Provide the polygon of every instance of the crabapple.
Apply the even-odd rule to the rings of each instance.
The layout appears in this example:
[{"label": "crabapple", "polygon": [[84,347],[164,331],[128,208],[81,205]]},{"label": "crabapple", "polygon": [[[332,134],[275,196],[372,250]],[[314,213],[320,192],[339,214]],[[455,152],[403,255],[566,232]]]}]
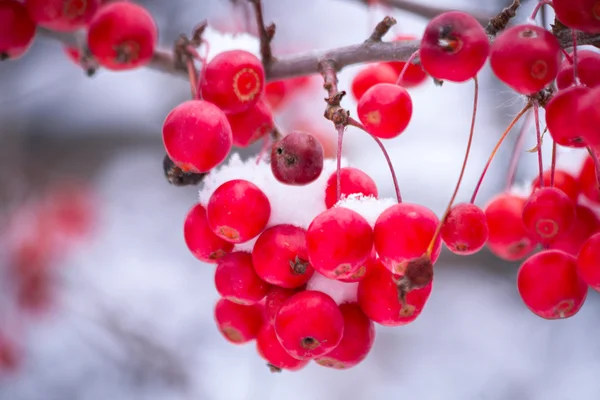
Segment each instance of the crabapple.
[{"label": "crabapple", "polygon": [[367,66],[356,74],[353,79],[351,85],[351,90],[353,97],[358,101],[368,89],[377,84],[382,83],[395,84],[399,74],[390,65],[383,63],[378,63]]},{"label": "crabapple", "polygon": [[577,204],[575,220],[569,230],[550,243],[549,248],[563,251],[574,256],[576,256],[587,239],[592,235],[600,231],[600,220],[593,210],[582,204]]},{"label": "crabapple", "polygon": [[215,306],[214,316],[218,329],[226,340],[234,344],[243,344],[255,339],[264,321],[264,310],[262,305],[243,305],[232,302],[226,299],[219,299]]},{"label": "crabapple", "polygon": [[475,254],[484,247],[488,239],[489,231],[485,214],[481,208],[471,203],[461,203],[454,206],[447,215],[443,223],[440,234],[444,243],[452,253],[463,255],[468,255]]},{"label": "crabapple", "polygon": [[[427,74],[421,65],[411,63],[406,69],[402,78],[398,84],[406,88],[411,88],[422,84],[427,78]],[[401,61],[397,62],[388,62],[387,65],[390,65],[395,70],[397,77],[405,69],[406,62]],[[398,35],[391,41],[408,41],[417,40],[417,37],[410,35]]]},{"label": "crabapple", "polygon": [[[579,184],[576,178],[564,170],[555,169],[553,186],[562,191],[575,203],[576,203],[580,193],[580,189]],[[543,174],[543,186],[551,186],[552,178],[552,170],[546,170]],[[540,187],[539,174],[532,182],[532,190],[534,191]]]},{"label": "crabapple", "polygon": [[298,288],[290,289],[277,286],[271,286],[271,287],[265,298],[265,308],[266,318],[269,323],[274,324],[276,316],[284,302],[290,297],[295,294],[305,290],[305,285]]},{"label": "crabapple", "polygon": [[541,243],[546,244],[567,232],[571,227],[575,219],[575,205],[567,195],[559,189],[552,187],[546,187],[535,190],[524,205],[522,217],[526,228],[533,237]]},{"label": "crabapple", "polygon": [[274,176],[279,182],[290,185],[305,185],[317,180],[323,169],[323,160],[324,156],[322,144],[313,136],[305,132],[292,132],[273,144],[271,152],[271,169]]},{"label": "crabapple", "polygon": [[284,370],[295,371],[299,370],[305,367],[310,361],[309,359],[302,360],[292,357],[281,344],[278,339],[273,325],[269,323],[265,323],[259,331],[256,339],[257,351],[259,355],[269,363],[269,367],[276,371]]},{"label": "crabapple", "polygon": [[367,132],[377,137],[385,139],[390,139],[398,136],[405,131],[408,126],[411,119],[413,107],[411,97],[406,89],[398,85],[387,83],[380,83],[374,85],[366,91],[358,101],[357,110],[358,117],[363,124]]},{"label": "crabapple", "polygon": [[[360,193],[364,196],[372,196],[376,198],[378,197],[378,190],[376,184],[372,178],[360,169],[349,167],[344,167],[340,169],[341,187],[341,199],[348,196],[348,195]],[[327,181],[327,185],[325,191],[325,204],[327,208],[333,207],[337,202],[337,172],[333,172]]]},{"label": "crabapple", "polygon": [[577,257],[577,267],[579,276],[591,287],[596,291],[600,291],[600,233],[596,233],[588,238],[582,247]]},{"label": "crabapple", "polygon": [[596,0],[553,0],[552,5],[558,20],[567,26],[576,29],[589,33],[600,33],[600,3]]},{"label": "crabapple", "polygon": [[272,112],[270,107],[265,100],[259,100],[256,104],[247,110],[236,114],[227,114],[227,118],[231,128],[232,134],[232,145],[244,148],[250,146],[258,140],[272,132],[274,128],[274,124]]},{"label": "crabapple", "polygon": [[226,255],[219,259],[214,278],[215,282],[215,286],[219,294],[224,298],[238,304],[249,305],[255,304],[264,298],[270,289],[270,285],[262,280],[255,272],[252,262],[252,257],[250,253],[241,251],[237,251]]},{"label": "crabapple", "polygon": [[578,116],[582,99],[587,95],[590,89],[583,86],[573,86],[557,92],[547,104],[545,116],[547,128],[554,141],[561,146],[576,148],[585,147],[586,145],[583,136],[582,120]]},{"label": "crabapple", "polygon": [[216,263],[222,257],[232,251],[234,244],[223,239],[216,235],[212,230],[209,225],[206,213],[206,208],[200,204],[196,204],[187,214],[184,225],[184,237],[186,245],[192,254],[201,261],[209,263]]},{"label": "crabapple", "polygon": [[101,0],[26,0],[25,4],[32,20],[40,26],[56,31],[70,32],[85,27],[89,23],[101,6]]},{"label": "crabapple", "polygon": [[[600,85],[600,76],[597,72],[600,68],[600,54],[596,52],[588,50],[577,50],[577,76],[581,84],[582,84],[590,88]],[[574,84],[573,60],[565,58],[560,65],[556,80],[557,86],[560,91],[569,87]],[[574,53],[570,53],[569,56],[572,57]]]},{"label": "crabapple", "polygon": [[20,2],[16,0],[2,0],[0,3],[0,61],[8,59],[16,59],[20,57],[29,49],[33,42],[36,30],[36,25],[30,17],[25,6]]},{"label": "crabapple", "polygon": [[578,178],[578,181],[581,192],[587,199],[595,203],[600,203],[600,189],[597,176],[596,167],[593,159],[591,156],[587,156],[580,171]]}]

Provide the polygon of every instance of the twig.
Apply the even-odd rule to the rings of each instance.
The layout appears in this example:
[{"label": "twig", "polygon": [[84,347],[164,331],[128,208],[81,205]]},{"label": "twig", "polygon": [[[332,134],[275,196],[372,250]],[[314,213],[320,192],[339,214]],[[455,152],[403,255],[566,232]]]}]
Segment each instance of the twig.
[{"label": "twig", "polygon": [[516,12],[521,4],[521,0],[514,0],[511,5],[507,7],[496,16],[490,19],[486,27],[486,32],[491,36],[496,36],[500,31],[504,30],[512,18],[516,17]]},{"label": "twig", "polygon": [[265,26],[262,2],[261,0],[248,0],[254,7],[258,32],[260,37],[260,48],[263,64],[266,66],[271,65],[275,60],[272,54],[271,43],[276,31],[276,26],[272,22],[269,26]]},{"label": "twig", "polygon": [[373,32],[370,37],[366,41],[367,43],[380,42],[385,35],[397,22],[395,19],[387,15],[382,21],[377,24]]}]

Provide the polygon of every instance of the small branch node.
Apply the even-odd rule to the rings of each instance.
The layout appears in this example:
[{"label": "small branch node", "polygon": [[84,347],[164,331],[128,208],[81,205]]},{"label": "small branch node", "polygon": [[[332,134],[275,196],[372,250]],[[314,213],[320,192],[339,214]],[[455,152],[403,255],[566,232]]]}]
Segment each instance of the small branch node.
[{"label": "small branch node", "polygon": [[492,37],[496,36],[499,32],[505,29],[508,25],[512,18],[516,16],[517,9],[521,6],[521,0],[513,0],[512,4],[504,9],[496,16],[490,19],[489,23],[486,27],[486,31],[488,35]]},{"label": "small branch node", "polygon": [[373,32],[369,38],[364,42],[370,43],[377,42],[381,42],[383,38],[388,32],[397,22],[393,17],[387,16],[381,21],[377,24]]}]

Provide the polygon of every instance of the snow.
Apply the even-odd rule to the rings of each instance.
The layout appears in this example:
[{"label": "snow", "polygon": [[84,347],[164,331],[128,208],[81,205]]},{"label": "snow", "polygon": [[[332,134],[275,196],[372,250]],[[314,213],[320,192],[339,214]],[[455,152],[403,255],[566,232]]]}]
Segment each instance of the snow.
[{"label": "snow", "polygon": [[350,209],[362,215],[373,228],[378,218],[386,209],[395,204],[397,204],[397,200],[390,198],[376,198],[372,196],[365,196],[359,193],[355,194],[351,194],[336,203],[335,207],[342,207]]},{"label": "snow", "polygon": [[307,290],[320,291],[331,296],[338,305],[343,303],[356,302],[357,298],[358,282],[348,283],[330,279],[315,271],[315,272],[307,284]]}]

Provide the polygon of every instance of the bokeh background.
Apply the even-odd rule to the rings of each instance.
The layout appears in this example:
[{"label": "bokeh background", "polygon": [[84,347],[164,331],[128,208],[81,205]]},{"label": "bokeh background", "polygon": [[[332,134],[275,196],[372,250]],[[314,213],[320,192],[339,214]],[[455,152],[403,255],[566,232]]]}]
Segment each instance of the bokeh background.
[{"label": "bokeh background", "polygon": [[[30,52],[18,61],[0,64],[0,302],[0,346],[10,346],[3,356],[6,371],[0,373],[0,400],[269,400],[374,399],[489,400],[502,399],[559,400],[600,398],[599,295],[591,292],[580,314],[565,321],[545,321],[531,314],[520,300],[514,283],[518,265],[500,261],[486,251],[464,259],[444,252],[436,267],[436,283],[424,312],[412,325],[396,328],[377,327],[376,343],[367,360],[349,371],[335,371],[312,364],[298,373],[271,374],[256,353],[254,345],[234,346],[225,341],[216,328],[212,313],[217,294],[213,284],[214,266],[202,264],[189,253],[183,241],[182,224],[186,213],[197,200],[197,187],[177,188],[166,183],[162,169],[163,150],[160,132],[163,119],[174,106],[189,98],[189,86],[183,79],[147,69],[118,73],[101,71],[91,79],[64,54],[61,43],[39,36]],[[405,201],[421,203],[441,214],[451,194],[461,166],[471,116],[473,83],[434,85],[430,82],[411,91],[415,107],[411,125],[401,137],[385,142],[395,165]],[[393,15],[398,22],[391,32],[420,35],[427,21],[408,13],[355,0],[264,0],[266,18],[279,26],[273,46],[277,55],[329,48],[361,42],[384,15]],[[153,14],[160,28],[160,46],[169,48],[177,37],[205,19],[215,28],[231,33],[254,29],[246,7],[224,0],[141,1]],[[497,138],[525,101],[494,79],[486,66],[480,77],[481,93],[473,152],[458,200],[468,199]],[[276,118],[283,129],[309,125],[335,141],[335,129],[322,117],[324,93],[317,79],[289,103]],[[377,181],[381,196],[394,196],[389,171],[375,144],[362,133],[348,129],[343,153],[351,164],[363,169]],[[498,154],[486,178],[477,203],[482,205],[504,189],[513,145],[509,139]],[[60,247],[46,243],[56,226],[42,218],[46,212],[56,206],[66,215],[80,215],[83,224],[68,226]],[[24,244],[20,254],[26,263],[38,265],[40,272],[25,285],[15,283],[9,260],[16,236]],[[422,3],[492,14],[506,5],[506,0],[427,0]],[[536,175],[536,155],[522,151],[516,182],[524,185]],[[572,152],[561,156],[560,165],[575,171],[583,154]],[[340,73],[340,87],[347,90],[360,65]],[[238,45],[214,36],[212,52]],[[524,22],[535,2],[524,2],[519,19]],[[239,45],[257,51],[257,41],[238,39]],[[534,131],[529,127],[524,149],[534,147]],[[343,104],[353,111],[357,103],[348,95]],[[256,154],[259,145],[241,153]]]}]

